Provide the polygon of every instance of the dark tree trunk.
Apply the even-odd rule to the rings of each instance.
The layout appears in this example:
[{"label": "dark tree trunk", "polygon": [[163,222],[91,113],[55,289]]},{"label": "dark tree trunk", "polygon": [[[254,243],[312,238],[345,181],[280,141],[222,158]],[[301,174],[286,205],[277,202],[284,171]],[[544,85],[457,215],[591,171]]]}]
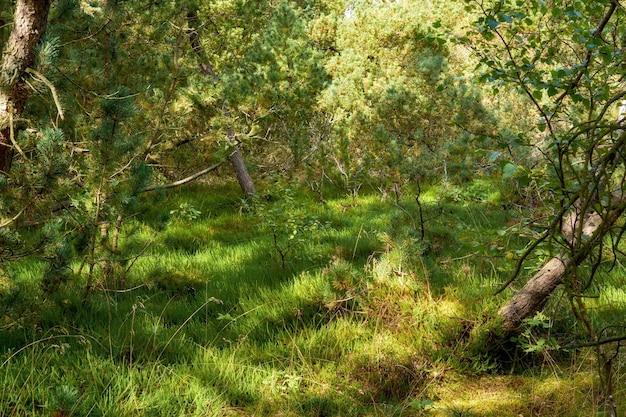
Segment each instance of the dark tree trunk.
[{"label": "dark tree trunk", "polygon": [[28,68],[32,66],[34,62],[35,50],[45,30],[50,6],[50,0],[18,0],[15,10],[12,30],[2,55],[2,64],[0,68],[0,172],[7,174],[12,163],[13,153],[13,142],[19,133],[14,128],[14,124],[23,111],[29,94],[29,88],[24,79]]}]

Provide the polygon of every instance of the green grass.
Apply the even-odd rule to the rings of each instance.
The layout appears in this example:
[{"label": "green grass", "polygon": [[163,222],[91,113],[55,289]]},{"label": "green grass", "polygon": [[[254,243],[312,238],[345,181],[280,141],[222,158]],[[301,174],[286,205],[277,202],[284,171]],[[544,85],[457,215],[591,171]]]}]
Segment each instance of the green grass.
[{"label": "green grass", "polygon": [[[51,295],[39,288],[46,265],[26,260],[5,265],[0,290],[0,416],[221,416],[225,415],[302,416],[595,415],[599,389],[590,350],[519,357],[507,374],[501,374],[480,345],[497,310],[511,292],[494,297],[495,290],[510,276],[513,262],[505,256],[526,244],[521,238],[503,233],[520,213],[503,209],[494,190],[483,180],[466,196],[443,197],[437,186],[422,195],[425,223],[423,240],[414,195],[408,193],[397,203],[372,192],[355,197],[327,196],[325,205],[301,188],[290,188],[293,209],[286,209],[279,189],[259,212],[242,205],[236,187],[204,188],[199,185],[147,197],[144,213],[125,223],[120,250],[134,261],[127,273],[123,267],[114,279],[96,274],[97,285],[85,300],[85,277],[76,275]],[[626,309],[620,267],[604,274],[605,285],[598,287],[599,298],[590,304],[592,318],[598,325],[619,323],[618,313]],[[275,222],[317,226],[299,230],[295,237],[278,235],[290,247],[283,266],[272,235],[266,226],[270,214]],[[549,304],[564,331],[576,332],[561,300]],[[622,386],[626,373],[620,361],[614,380]],[[626,394],[621,387],[614,393],[623,405]],[[186,219],[181,207],[199,211]]]}]

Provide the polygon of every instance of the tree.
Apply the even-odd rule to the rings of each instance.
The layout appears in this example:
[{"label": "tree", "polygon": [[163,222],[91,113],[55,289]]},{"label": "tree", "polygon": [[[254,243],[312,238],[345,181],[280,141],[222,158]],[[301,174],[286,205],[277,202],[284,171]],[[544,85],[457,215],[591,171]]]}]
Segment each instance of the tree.
[{"label": "tree", "polygon": [[[246,198],[256,194],[255,186],[249,174],[239,147],[239,143],[233,129],[232,125],[227,125],[228,144],[230,148],[228,158],[232,165],[243,193]],[[202,45],[197,28],[198,22],[198,14],[197,9],[190,9],[187,15],[188,31],[190,42],[194,52],[197,57],[201,73],[208,78],[211,83],[218,84],[220,80],[206,54]],[[231,112],[226,101],[222,101],[221,108],[223,115],[227,120],[232,118]]]},{"label": "tree", "polygon": [[28,77],[38,73],[32,68],[35,61],[35,51],[45,31],[50,7],[50,0],[19,0],[16,5],[13,20],[13,28],[4,48],[0,70],[0,172],[7,174],[11,166],[18,131],[16,127],[18,120],[24,109],[29,95]]},{"label": "tree", "polygon": [[471,153],[468,139],[475,137],[467,125],[467,120],[489,120],[479,101],[466,84],[452,73],[449,66],[450,51],[444,39],[438,35],[437,25],[426,23],[437,19],[432,15],[425,16],[420,2],[404,2],[357,2],[340,13],[317,21],[316,34],[320,45],[328,45],[325,66],[331,81],[320,97],[320,106],[331,122],[332,134],[324,141],[320,161],[326,164],[326,173],[335,182],[351,190],[366,182],[379,185],[401,184],[405,182],[437,180],[453,170],[442,168],[452,159],[458,160]]},{"label": "tree", "polygon": [[312,13],[313,6],[305,11],[285,1],[273,8],[271,16],[243,57],[236,71],[229,76],[227,93],[229,102],[236,103],[249,128],[246,137],[251,146],[264,160],[265,166],[272,165],[272,160],[277,160],[280,170],[297,171],[305,160],[310,159],[316,148],[315,131],[321,118],[317,107],[319,96],[329,79],[323,67],[323,56],[313,43],[307,31],[308,22],[306,13]]},{"label": "tree", "polygon": [[[587,333],[605,369],[602,373],[604,388],[609,399],[612,391],[610,360],[598,335],[605,332],[594,329],[588,311],[586,294],[593,285],[601,285],[596,273],[605,264],[612,265],[622,255],[618,247],[624,232],[621,219],[626,207],[626,198],[622,191],[626,183],[625,163],[626,141],[619,104],[626,96],[624,77],[626,34],[621,23],[625,12],[616,0],[589,1],[585,0],[566,1],[562,0],[521,2],[509,0],[487,2],[468,0],[468,8],[480,14],[475,30],[462,40],[476,52],[484,71],[481,80],[491,82],[495,89],[513,88],[524,96],[536,113],[538,123],[521,144],[534,150],[532,173],[544,197],[545,206],[551,205],[552,216],[540,232],[540,237],[529,244],[518,260],[516,271],[509,284],[519,278],[522,265],[538,247],[550,248],[555,256],[499,311],[507,333],[516,331],[525,320],[543,308],[550,294],[558,287],[562,287],[581,326]],[[512,164],[506,164],[509,174],[517,168]],[[512,147],[520,146],[520,141],[508,144]]]}]

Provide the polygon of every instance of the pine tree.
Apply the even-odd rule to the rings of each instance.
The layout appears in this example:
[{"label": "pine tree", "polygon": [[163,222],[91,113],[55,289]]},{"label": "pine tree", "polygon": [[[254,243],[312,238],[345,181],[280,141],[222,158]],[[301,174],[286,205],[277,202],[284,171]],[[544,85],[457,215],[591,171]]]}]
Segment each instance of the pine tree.
[{"label": "pine tree", "polygon": [[50,0],[20,0],[16,3],[13,19],[13,26],[9,37],[4,46],[0,71],[0,173],[8,174],[16,146],[16,138],[19,133],[19,128],[16,128],[17,122],[25,107],[30,91],[28,85],[28,78],[39,73],[32,68],[35,60],[35,51],[45,31],[50,7]]}]

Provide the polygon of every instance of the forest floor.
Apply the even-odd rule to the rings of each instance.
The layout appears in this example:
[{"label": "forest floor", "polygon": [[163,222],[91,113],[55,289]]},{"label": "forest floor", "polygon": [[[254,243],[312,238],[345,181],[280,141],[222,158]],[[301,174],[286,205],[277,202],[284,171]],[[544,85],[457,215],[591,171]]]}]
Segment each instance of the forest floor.
[{"label": "forest floor", "polygon": [[[90,278],[79,257],[72,267],[72,277],[53,292],[44,292],[41,283],[47,267],[43,262],[25,259],[1,266],[0,291],[0,416],[464,416],[587,416],[604,415],[593,349],[567,349],[580,335],[565,298],[556,294],[543,315],[536,317],[518,339],[495,357],[487,335],[498,309],[519,285],[496,296],[495,291],[511,276],[517,254],[528,241],[519,235],[520,225],[541,213],[526,212],[505,202],[497,186],[479,181],[458,190],[436,186],[419,196],[406,189],[401,193],[374,191],[349,194],[335,190],[315,191],[283,183],[269,185],[263,197],[245,204],[235,186],[198,185],[144,196],[144,211],[124,223],[116,254],[102,252]],[[599,325],[622,324],[626,302],[623,267],[603,273],[603,284],[590,314]],[[615,345],[614,402],[626,411],[626,355]],[[544,259],[539,254],[526,264],[530,274]],[[84,291],[91,278],[92,290]]]}]

